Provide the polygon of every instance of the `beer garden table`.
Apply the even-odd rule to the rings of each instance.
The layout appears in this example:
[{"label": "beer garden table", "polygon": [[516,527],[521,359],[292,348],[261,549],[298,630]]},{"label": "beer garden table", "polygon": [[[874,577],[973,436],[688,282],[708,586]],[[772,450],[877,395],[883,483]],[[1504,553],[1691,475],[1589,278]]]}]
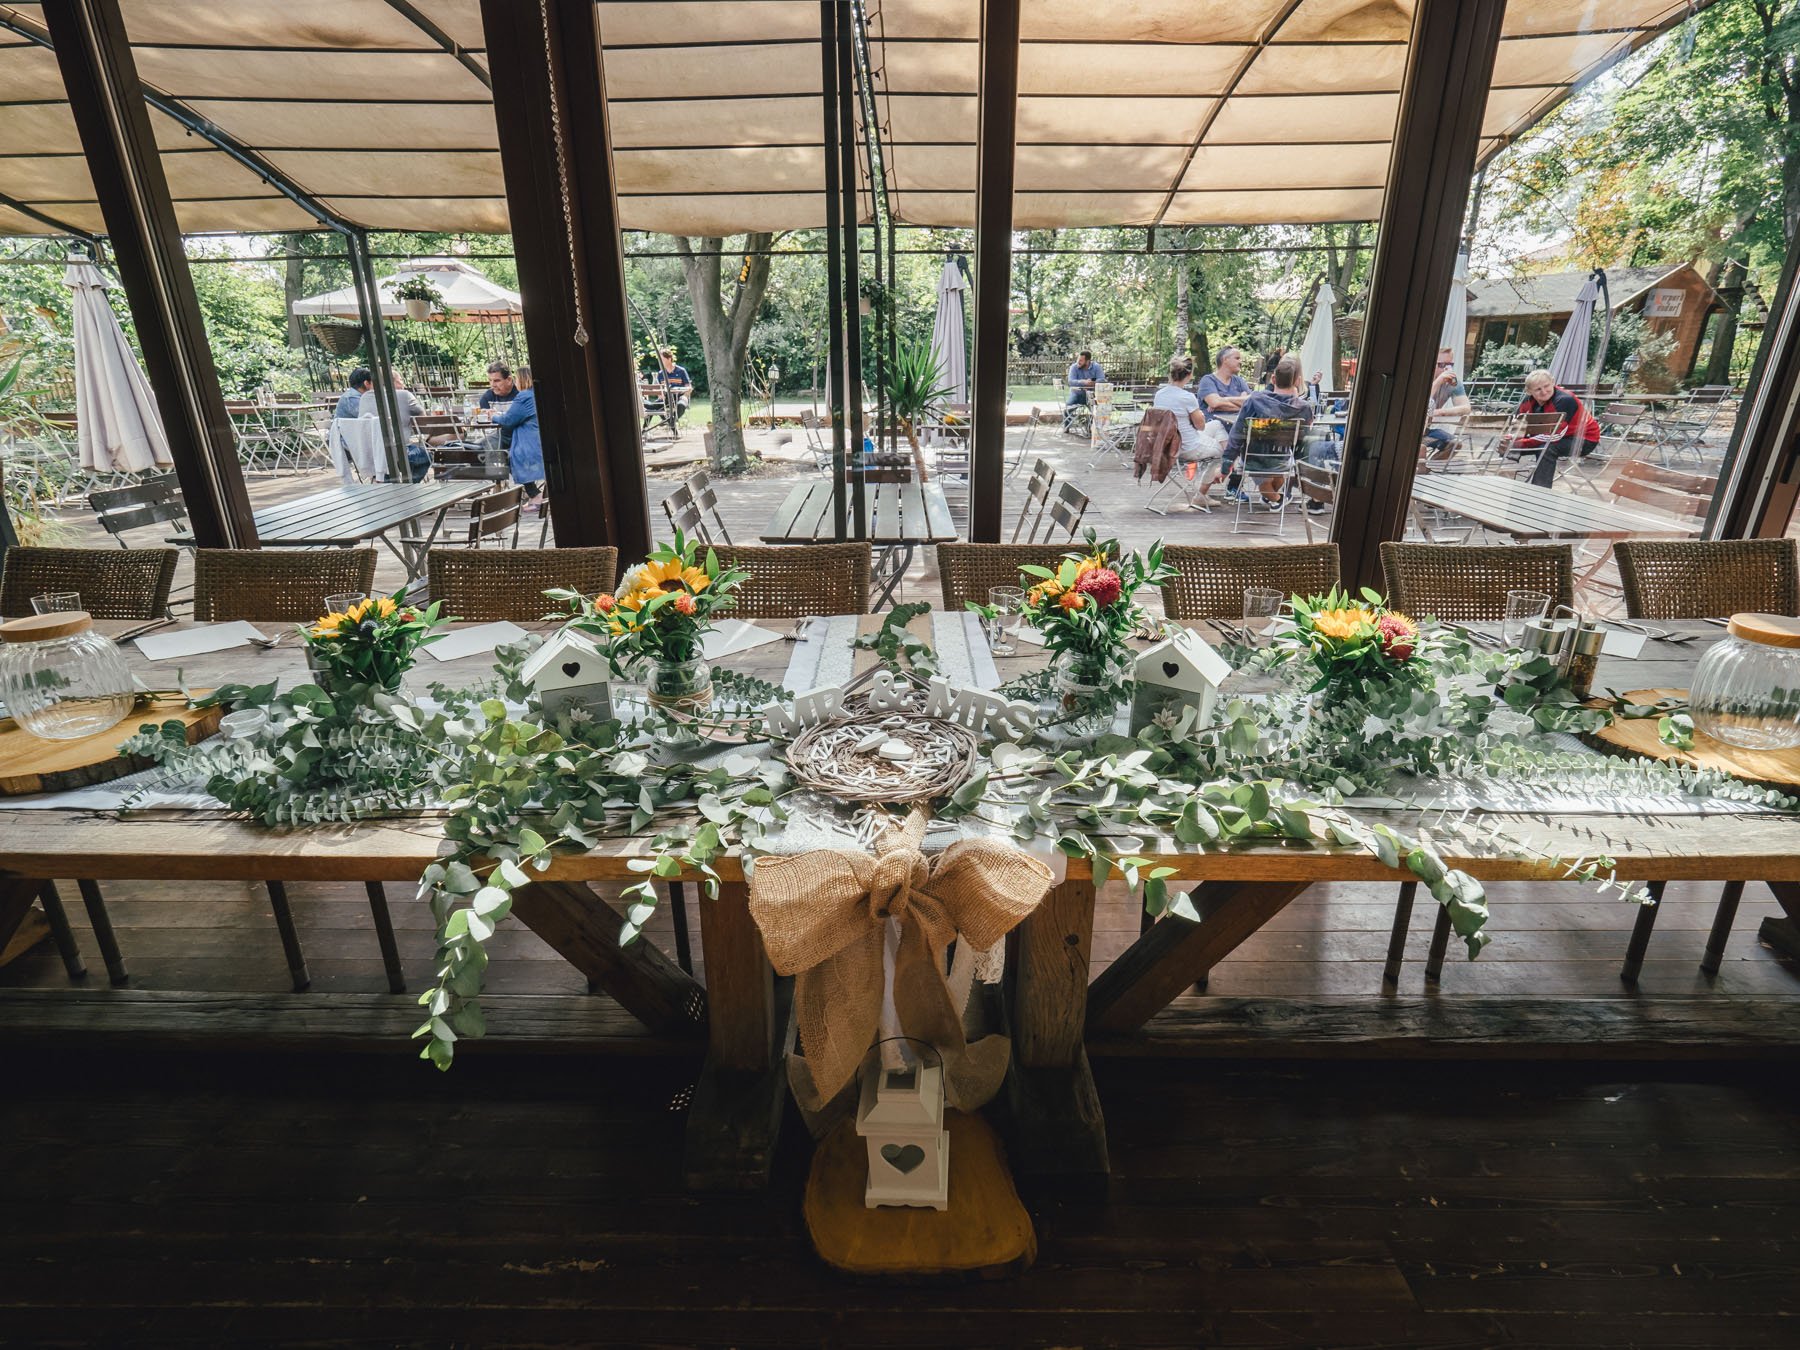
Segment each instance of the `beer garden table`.
[{"label": "beer garden table", "polygon": [[[1021,1173],[1093,1178],[1108,1171],[1104,1122],[1086,1058],[1086,1038],[1133,1034],[1316,881],[1408,881],[1364,851],[1331,847],[1257,846],[1202,853],[1167,843],[1152,851],[1184,881],[1200,883],[1190,896],[1200,921],[1164,917],[1090,983],[1095,888],[1086,864],[1071,860],[1066,878],[1018,928],[1009,948],[1014,1062],[1005,1092],[1018,1129],[1013,1162]],[[785,983],[775,980],[748,909],[745,875],[735,859],[721,859],[722,895],[701,905],[705,986],[645,940],[620,947],[621,913],[583,883],[636,881],[627,863],[651,852],[648,839],[624,838],[555,861],[542,881],[516,891],[512,913],[653,1031],[706,1042],[706,1060],[689,1115],[687,1174],[696,1189],[744,1189],[765,1185],[787,1090],[783,1059],[792,1036]],[[445,847],[438,813],[344,825],[272,830],[218,810],[143,810],[120,818],[111,811],[8,807],[0,798],[0,948],[14,934],[44,878],[387,882],[412,884]],[[1789,918],[1765,921],[1785,948],[1800,917],[1800,819],[1769,814],[1617,814],[1598,806],[1582,814],[1489,813],[1486,819],[1555,856],[1614,855],[1621,878],[1652,880],[1768,881]],[[1596,688],[1684,688],[1697,656],[1724,630],[1692,621],[1662,626],[1700,639],[1683,646],[1653,640],[1635,662],[1602,657]],[[183,673],[192,686],[305,679],[301,651],[285,644],[269,651],[241,648],[188,659]],[[1487,839],[1449,825],[1433,831],[1446,862],[1489,881],[1554,878],[1554,868],[1499,853]],[[425,658],[408,679],[418,689],[435,680],[473,682],[490,672],[492,656],[441,663]],[[779,642],[738,654],[731,665],[771,680],[781,679],[792,648]],[[995,661],[1003,680],[1042,662],[1041,650]],[[1359,811],[1364,820],[1414,828],[1418,811]],[[138,667],[166,685],[171,666]]]},{"label": "beer garden table", "polygon": [[[864,485],[868,540],[882,556],[874,580],[878,588],[872,607],[877,609],[890,604],[918,546],[955,541],[959,536],[943,489],[938,483],[868,483]],[[767,544],[790,545],[825,541],[832,538],[832,483],[819,479],[796,485],[781,504],[761,538]]]}]

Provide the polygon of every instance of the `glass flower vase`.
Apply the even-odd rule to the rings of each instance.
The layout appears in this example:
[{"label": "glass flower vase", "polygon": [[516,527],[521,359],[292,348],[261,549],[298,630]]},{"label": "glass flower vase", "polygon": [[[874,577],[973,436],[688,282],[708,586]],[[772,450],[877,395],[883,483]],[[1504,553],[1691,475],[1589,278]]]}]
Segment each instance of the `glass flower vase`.
[{"label": "glass flower vase", "polygon": [[695,712],[709,707],[712,700],[711,667],[704,659],[695,658],[681,661],[656,659],[651,661],[646,678],[646,696],[651,706],[673,711]]},{"label": "glass flower vase", "polygon": [[1069,738],[1092,739],[1112,729],[1123,699],[1123,687],[1127,676],[1121,660],[1114,654],[1100,655],[1066,652],[1058,656],[1051,673],[1052,708],[1050,720]]}]

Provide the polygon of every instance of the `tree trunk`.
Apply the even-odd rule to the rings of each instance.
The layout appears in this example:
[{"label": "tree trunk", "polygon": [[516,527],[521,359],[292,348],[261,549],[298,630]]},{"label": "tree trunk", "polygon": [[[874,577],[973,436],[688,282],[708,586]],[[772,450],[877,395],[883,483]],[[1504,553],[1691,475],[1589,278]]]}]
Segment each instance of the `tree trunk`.
[{"label": "tree trunk", "polygon": [[690,238],[675,236],[707,366],[709,393],[712,405],[714,445],[718,464],[727,465],[748,462],[740,419],[745,360],[752,325],[767,288],[772,262],[767,252],[776,236],[768,232],[745,235],[744,251],[749,255],[748,273],[740,285],[735,271],[729,280],[735,294],[728,308],[721,288],[723,239],[714,237],[701,240],[702,256],[695,256]]},{"label": "tree trunk", "polygon": [[1190,281],[1187,255],[1181,255],[1176,270],[1176,302],[1175,329],[1177,345],[1174,355],[1182,355],[1188,351],[1190,342]]},{"label": "tree trunk", "polygon": [[1721,308],[1707,365],[1699,383],[1706,385],[1721,385],[1730,383],[1730,371],[1744,293],[1745,270],[1739,258],[1733,257],[1725,261],[1713,283],[1721,299]]},{"label": "tree trunk", "polygon": [[300,251],[300,235],[289,234],[282,236],[286,255],[284,278],[284,306],[288,346],[298,349],[304,346],[305,332],[303,321],[293,310],[294,302],[303,297],[305,260]]}]

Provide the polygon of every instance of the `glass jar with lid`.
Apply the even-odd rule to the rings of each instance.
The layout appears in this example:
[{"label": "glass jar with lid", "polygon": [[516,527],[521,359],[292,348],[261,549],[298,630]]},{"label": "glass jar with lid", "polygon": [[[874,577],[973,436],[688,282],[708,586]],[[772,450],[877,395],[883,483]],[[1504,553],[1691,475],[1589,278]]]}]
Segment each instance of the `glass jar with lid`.
[{"label": "glass jar with lid", "polygon": [[93,629],[89,613],[77,611],[47,613],[0,623],[0,699],[23,731],[48,739],[75,739],[112,727],[128,716],[135,702],[133,679],[123,654],[113,642]]},{"label": "glass jar with lid", "polygon": [[1800,746],[1800,618],[1760,613],[1746,613],[1731,616],[1727,637],[1704,653],[1693,676],[1689,695],[1690,711],[1697,729],[1726,744],[1751,750],[1777,750]]}]

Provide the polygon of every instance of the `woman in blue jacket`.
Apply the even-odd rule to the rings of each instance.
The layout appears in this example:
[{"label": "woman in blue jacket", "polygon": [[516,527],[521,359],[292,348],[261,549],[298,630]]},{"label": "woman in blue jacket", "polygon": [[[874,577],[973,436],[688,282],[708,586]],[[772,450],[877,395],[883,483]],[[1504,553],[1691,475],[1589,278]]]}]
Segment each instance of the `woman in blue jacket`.
[{"label": "woman in blue jacket", "polygon": [[520,366],[515,373],[517,391],[511,401],[494,415],[494,423],[509,430],[509,465],[512,481],[524,488],[528,499],[538,496],[545,473],[541,439],[535,404],[532,373],[528,366]]}]

